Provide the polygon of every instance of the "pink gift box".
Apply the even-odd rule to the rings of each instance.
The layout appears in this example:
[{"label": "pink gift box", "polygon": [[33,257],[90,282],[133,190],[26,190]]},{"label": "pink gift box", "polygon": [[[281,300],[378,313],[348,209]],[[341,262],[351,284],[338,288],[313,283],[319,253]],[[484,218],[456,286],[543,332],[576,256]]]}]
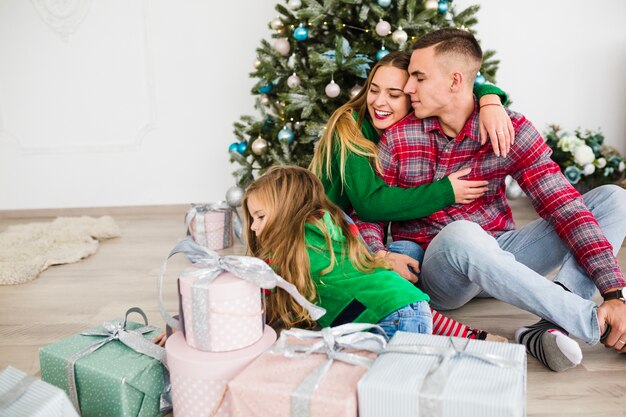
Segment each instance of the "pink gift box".
[{"label": "pink gift box", "polygon": [[224,204],[218,203],[213,204],[195,205],[187,212],[186,221],[188,234],[199,244],[211,250],[220,250],[232,246],[234,241],[233,232],[233,228],[234,214],[233,209]]},{"label": "pink gift box", "polygon": [[276,333],[271,327],[266,326],[262,338],[249,347],[235,351],[217,353],[199,351],[188,346],[181,332],[177,332],[168,338],[165,346],[172,387],[172,400],[175,417],[232,417],[231,408],[232,401],[226,384],[239,373],[257,357],[271,346],[276,341]]},{"label": "pink gift box", "polygon": [[[258,358],[229,383],[231,411],[231,417],[292,417],[291,394],[301,382],[317,368],[329,359],[325,354],[313,354],[305,358],[289,358],[279,354],[267,352]],[[310,417],[357,417],[357,384],[368,368],[335,361],[311,397]],[[376,354],[363,351],[350,351],[364,357],[375,358]],[[303,344],[302,340],[294,343]]]},{"label": "pink gift box", "polygon": [[[192,267],[183,271],[178,280],[182,322],[185,337],[189,346],[203,351],[218,352],[237,350],[251,345],[259,340],[263,336],[265,324],[264,320],[262,296],[260,287],[243,280],[228,272],[224,272],[209,284],[198,284],[203,269]],[[199,301],[193,297],[200,292],[206,301]]]}]

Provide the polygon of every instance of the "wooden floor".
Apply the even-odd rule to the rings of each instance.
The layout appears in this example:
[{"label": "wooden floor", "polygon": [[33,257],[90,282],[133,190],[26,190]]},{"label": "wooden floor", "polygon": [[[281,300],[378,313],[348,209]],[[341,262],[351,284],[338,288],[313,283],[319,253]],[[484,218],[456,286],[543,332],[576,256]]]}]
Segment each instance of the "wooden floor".
[{"label": "wooden floor", "polygon": [[[86,215],[97,216],[108,214],[114,217],[122,231],[122,237],[102,242],[96,254],[78,263],[52,267],[30,283],[16,286],[0,286],[0,370],[9,365],[35,374],[39,372],[38,349],[42,346],[107,320],[121,316],[130,306],[139,306],[145,310],[152,324],[163,326],[157,305],[156,277],[164,258],[172,246],[184,233],[183,218],[186,206],[20,211],[0,211],[0,231],[13,224],[49,220],[57,216]],[[626,355],[619,355],[600,346],[582,345],[585,360],[576,368],[559,374],[548,371],[531,357],[528,361],[527,416],[626,416]],[[516,328],[534,322],[535,316],[494,300],[477,300],[449,315],[511,339]],[[186,264],[181,259],[170,264],[166,280],[166,307],[172,312],[177,311],[175,289],[176,272]],[[537,217],[525,198],[511,202],[519,226]],[[622,248],[619,258],[622,270],[626,271],[626,251]],[[231,249],[229,253],[243,253],[240,246]]]}]

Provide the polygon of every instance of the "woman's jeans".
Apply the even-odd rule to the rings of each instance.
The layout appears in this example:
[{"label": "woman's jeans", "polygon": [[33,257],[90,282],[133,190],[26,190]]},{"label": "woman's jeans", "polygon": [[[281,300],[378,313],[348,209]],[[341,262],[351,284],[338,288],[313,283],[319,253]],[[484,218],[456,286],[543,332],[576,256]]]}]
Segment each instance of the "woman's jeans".
[{"label": "woman's jeans", "polygon": [[395,311],[382,319],[378,324],[385,332],[389,339],[398,331],[402,331],[415,333],[432,334],[432,314],[428,302],[421,301],[410,304]]}]

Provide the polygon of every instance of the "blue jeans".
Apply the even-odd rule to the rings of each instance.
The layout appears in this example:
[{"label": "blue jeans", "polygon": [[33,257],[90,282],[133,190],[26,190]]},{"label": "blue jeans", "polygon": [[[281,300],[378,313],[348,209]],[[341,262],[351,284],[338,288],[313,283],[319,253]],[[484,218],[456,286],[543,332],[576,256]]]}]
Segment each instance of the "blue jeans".
[{"label": "blue jeans", "polygon": [[[477,224],[467,221],[457,221],[449,224],[432,240],[425,254],[418,286],[431,297],[431,307],[439,310],[454,309],[464,305],[474,297],[491,296],[560,325],[569,332],[590,344],[598,343],[600,336],[596,303],[591,299],[597,288],[549,223],[542,219],[538,219],[520,229],[507,232],[497,238],[492,237]],[[626,190],[613,185],[597,187],[583,196],[585,204],[593,214],[616,256],[626,234]],[[560,286],[548,280],[543,276],[560,266],[560,270],[555,279],[572,292],[564,291]]]},{"label": "blue jeans", "polygon": [[389,339],[398,331],[417,333],[432,334],[432,314],[428,302],[424,301],[420,301],[408,305],[397,310],[380,320],[378,324],[385,332]]}]

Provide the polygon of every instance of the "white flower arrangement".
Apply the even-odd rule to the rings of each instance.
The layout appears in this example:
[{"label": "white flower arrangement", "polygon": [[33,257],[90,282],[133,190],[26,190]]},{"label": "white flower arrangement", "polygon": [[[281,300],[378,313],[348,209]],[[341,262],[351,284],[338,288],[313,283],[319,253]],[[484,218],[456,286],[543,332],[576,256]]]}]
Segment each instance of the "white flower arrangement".
[{"label": "white flower arrangement", "polygon": [[545,135],[546,143],[553,151],[552,158],[560,167],[563,174],[571,184],[581,184],[589,188],[609,183],[614,183],[624,177],[625,160],[615,148],[603,144],[604,136],[600,131],[596,132],[576,130],[573,134],[561,131],[560,127],[556,125],[551,125]]}]

